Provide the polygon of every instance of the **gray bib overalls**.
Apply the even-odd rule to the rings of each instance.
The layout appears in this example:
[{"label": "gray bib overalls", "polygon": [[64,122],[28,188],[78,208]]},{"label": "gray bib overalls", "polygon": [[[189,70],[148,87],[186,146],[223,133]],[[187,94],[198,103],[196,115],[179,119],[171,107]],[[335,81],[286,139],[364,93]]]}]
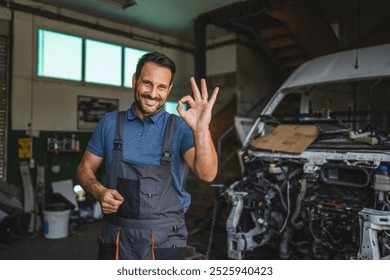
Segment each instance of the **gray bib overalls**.
[{"label": "gray bib overalls", "polygon": [[117,190],[124,198],[124,202],[119,208],[116,214],[104,214],[102,233],[99,244],[99,259],[184,259],[186,250],[187,230],[185,225],[183,208],[172,185],[171,171],[172,147],[176,116],[170,115],[166,130],[160,166],[150,165],[141,165],[131,164],[123,160],[122,145],[122,138],[126,111],[117,113],[116,126],[113,155],[111,164],[107,174],[107,187]]}]

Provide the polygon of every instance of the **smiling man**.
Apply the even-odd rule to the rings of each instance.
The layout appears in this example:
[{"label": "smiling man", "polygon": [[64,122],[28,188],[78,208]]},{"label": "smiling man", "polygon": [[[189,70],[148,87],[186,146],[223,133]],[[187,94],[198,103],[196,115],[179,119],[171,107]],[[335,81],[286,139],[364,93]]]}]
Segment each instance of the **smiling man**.
[{"label": "smiling man", "polygon": [[[220,89],[215,88],[209,99],[208,91],[205,80],[201,80],[200,91],[193,77],[190,80],[193,96],[188,95],[181,98],[177,107],[180,117],[170,114],[164,110],[164,105],[172,88],[176,67],[174,62],[162,53],[146,53],[139,59],[135,73],[132,79],[135,101],[127,111],[107,113],[97,125],[77,170],[77,177],[80,185],[100,202],[104,214],[102,232],[99,238],[99,259],[185,259],[187,236],[184,215],[190,204],[190,196],[183,185],[186,164],[200,180],[212,181],[217,173],[217,155],[209,130],[213,107]],[[98,181],[95,174],[104,159],[108,178],[104,185]],[[185,111],[183,103],[187,103],[189,107]]]}]

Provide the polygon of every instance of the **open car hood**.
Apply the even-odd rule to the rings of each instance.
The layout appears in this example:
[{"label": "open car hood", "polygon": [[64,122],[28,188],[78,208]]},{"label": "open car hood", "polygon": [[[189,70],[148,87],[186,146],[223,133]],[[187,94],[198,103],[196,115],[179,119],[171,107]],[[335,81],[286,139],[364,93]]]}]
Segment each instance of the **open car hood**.
[{"label": "open car hood", "polygon": [[298,87],[304,87],[316,84],[320,84],[330,82],[336,82],[368,78],[378,78],[386,76],[390,76],[390,44],[382,45],[341,52],[335,54],[327,55],[316,58],[301,65],[283,84],[278,91],[284,91],[297,88]]},{"label": "open car hood", "polygon": [[[260,115],[272,115],[274,111],[284,97],[291,92],[304,92],[309,91],[312,87],[320,85],[337,84],[335,83],[369,80],[377,80],[383,78],[390,78],[390,44],[386,44],[376,46],[363,48],[335,53],[315,58],[303,64],[291,74],[276,92],[262,111]],[[251,137],[249,134],[244,144],[245,147]],[[259,119],[256,124],[253,128],[259,124]]]}]

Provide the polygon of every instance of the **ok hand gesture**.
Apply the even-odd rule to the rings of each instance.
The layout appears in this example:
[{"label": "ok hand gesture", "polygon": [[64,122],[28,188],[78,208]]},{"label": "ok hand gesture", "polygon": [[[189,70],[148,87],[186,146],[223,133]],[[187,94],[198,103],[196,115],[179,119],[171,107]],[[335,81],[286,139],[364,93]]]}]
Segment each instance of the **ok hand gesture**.
[{"label": "ok hand gesture", "polygon": [[[177,109],[180,115],[183,119],[195,133],[198,133],[209,129],[209,125],[211,121],[212,109],[215,103],[219,90],[218,86],[215,88],[210,98],[209,97],[206,83],[205,79],[201,79],[201,91],[200,91],[193,77],[191,77],[190,80],[193,96],[188,95],[181,98],[178,103]],[[188,105],[187,111],[183,108],[183,103],[187,103]]]}]

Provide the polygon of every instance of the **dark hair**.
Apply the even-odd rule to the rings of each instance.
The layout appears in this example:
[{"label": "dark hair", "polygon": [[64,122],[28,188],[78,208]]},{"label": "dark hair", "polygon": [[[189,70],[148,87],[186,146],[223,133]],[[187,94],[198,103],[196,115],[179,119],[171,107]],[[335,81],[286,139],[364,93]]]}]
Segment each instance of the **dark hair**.
[{"label": "dark hair", "polygon": [[176,71],[176,66],[173,60],[170,59],[170,58],[163,54],[156,52],[149,52],[151,53],[147,53],[140,57],[137,64],[135,76],[138,81],[138,79],[145,64],[145,63],[150,62],[154,63],[160,66],[169,68],[171,72],[171,79],[170,84],[172,84]]}]

